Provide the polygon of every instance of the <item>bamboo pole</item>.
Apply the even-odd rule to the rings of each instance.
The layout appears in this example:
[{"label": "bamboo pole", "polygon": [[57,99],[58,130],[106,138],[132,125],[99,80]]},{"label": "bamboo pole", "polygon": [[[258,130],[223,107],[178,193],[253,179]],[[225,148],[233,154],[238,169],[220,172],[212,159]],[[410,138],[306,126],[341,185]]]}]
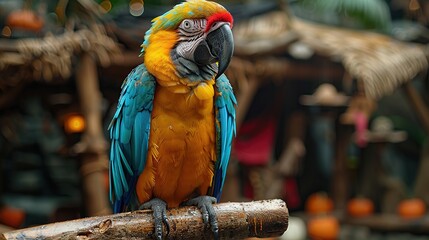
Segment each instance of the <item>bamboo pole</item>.
[{"label": "bamboo pole", "polygon": [[[0,239],[152,239],[153,225],[152,211],[148,210],[138,210],[140,211],[129,212],[112,215],[87,218],[45,225],[3,233],[0,237]],[[273,237],[282,235],[288,226],[288,210],[284,201],[277,199],[271,200],[237,203],[222,203],[213,205],[218,218],[220,239],[241,239],[249,237]],[[195,207],[182,207],[168,210],[167,214],[170,225],[170,231],[168,239],[213,239],[213,235],[210,228],[205,227],[202,218],[200,211]]]}]

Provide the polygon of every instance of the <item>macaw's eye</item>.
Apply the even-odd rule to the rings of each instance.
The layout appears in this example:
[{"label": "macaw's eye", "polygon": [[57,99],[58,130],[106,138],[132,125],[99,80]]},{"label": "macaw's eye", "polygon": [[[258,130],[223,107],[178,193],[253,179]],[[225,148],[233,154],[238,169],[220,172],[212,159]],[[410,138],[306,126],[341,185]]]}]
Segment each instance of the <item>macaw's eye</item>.
[{"label": "macaw's eye", "polygon": [[181,26],[185,29],[190,29],[192,28],[194,24],[193,21],[189,20],[184,20],[181,25],[183,25]]}]

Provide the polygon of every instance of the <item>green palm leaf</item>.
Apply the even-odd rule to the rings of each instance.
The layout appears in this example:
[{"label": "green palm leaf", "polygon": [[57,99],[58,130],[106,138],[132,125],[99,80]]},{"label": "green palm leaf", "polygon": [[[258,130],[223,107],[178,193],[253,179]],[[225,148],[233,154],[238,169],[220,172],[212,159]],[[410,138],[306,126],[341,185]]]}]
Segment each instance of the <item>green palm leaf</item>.
[{"label": "green palm leaf", "polygon": [[391,18],[388,6],[383,0],[299,0],[298,5],[302,11],[299,11],[312,20],[323,22],[340,26],[374,30],[382,32],[389,32],[391,27]]}]

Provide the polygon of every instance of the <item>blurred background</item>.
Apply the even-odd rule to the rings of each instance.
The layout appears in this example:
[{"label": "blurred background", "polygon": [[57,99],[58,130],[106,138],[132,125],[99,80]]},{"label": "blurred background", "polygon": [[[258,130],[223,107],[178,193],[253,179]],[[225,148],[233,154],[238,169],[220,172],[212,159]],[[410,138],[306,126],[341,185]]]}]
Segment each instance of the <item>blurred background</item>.
[{"label": "blurred background", "polygon": [[[429,126],[428,89],[429,2],[425,0],[219,0],[234,16],[235,54],[227,73],[238,99],[237,116],[238,133],[234,144],[222,201],[244,201],[278,198],[285,200],[291,214],[289,228],[283,239],[429,239],[429,216],[426,210],[429,203]],[[128,73],[143,60],[139,57],[140,47],[151,20],[181,1],[160,0],[1,0],[0,8],[0,231],[4,231],[71,219],[112,213],[108,197],[108,159],[109,141],[107,127],[115,110],[122,82]]]}]

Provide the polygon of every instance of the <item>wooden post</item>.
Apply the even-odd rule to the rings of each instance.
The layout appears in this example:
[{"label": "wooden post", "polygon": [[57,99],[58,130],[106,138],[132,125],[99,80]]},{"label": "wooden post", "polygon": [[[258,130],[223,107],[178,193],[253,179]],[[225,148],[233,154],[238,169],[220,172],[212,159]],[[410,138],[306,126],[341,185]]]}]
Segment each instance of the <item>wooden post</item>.
[{"label": "wooden post", "polygon": [[[130,212],[112,215],[87,218],[45,225],[3,233],[0,237],[0,239],[152,239],[153,227],[153,222],[152,211],[148,210],[139,210],[141,211]],[[220,239],[241,239],[249,237],[273,237],[282,235],[288,226],[288,210],[284,201],[277,199],[271,200],[237,203],[222,203],[213,205],[218,218]],[[195,207],[183,207],[168,210],[167,214],[170,225],[169,239],[213,239],[213,235],[210,228],[205,227],[202,218],[200,211]]]},{"label": "wooden post", "polygon": [[77,153],[81,154],[82,159],[81,170],[82,179],[86,206],[86,212],[88,216],[95,216],[111,214],[110,205],[108,199],[108,195],[104,185],[105,174],[108,169],[107,142],[104,138],[102,123],[102,114],[101,110],[102,96],[99,87],[96,62],[88,53],[84,53],[81,57],[81,61],[76,73],[76,83],[80,98],[82,112],[85,118],[86,124],[85,131],[80,142],[73,148]]},{"label": "wooden post", "polygon": [[428,109],[419,93],[412,84],[412,82],[408,82],[404,84],[404,91],[409,100],[410,105],[414,108],[415,112],[421,123],[427,135],[428,133],[429,135],[429,109]]},{"label": "wooden post", "polygon": [[426,204],[429,204],[429,190],[428,192],[429,177],[427,173],[427,169],[429,169],[429,143],[426,141],[423,146],[421,152],[419,167],[415,181],[414,192],[415,197],[418,197],[425,201]]},{"label": "wooden post", "polygon": [[[414,109],[421,123],[423,128],[428,135],[429,133],[429,110],[422,97],[412,84],[411,82],[407,82],[404,86],[404,90],[409,100],[410,104]],[[425,172],[429,164],[429,145],[426,141],[422,147],[422,151],[420,165],[418,173],[416,179],[414,194],[418,197],[422,198],[428,205],[429,202],[429,194],[427,188],[427,183],[429,183],[429,178]]]},{"label": "wooden post", "polygon": [[350,143],[351,139],[352,141],[353,128],[350,126],[340,124],[337,128],[336,145],[335,143],[336,149],[333,177],[332,185],[333,193],[333,198],[336,209],[344,213],[348,196],[348,187],[349,183],[348,176],[348,170],[346,165],[347,159],[347,148]]}]

